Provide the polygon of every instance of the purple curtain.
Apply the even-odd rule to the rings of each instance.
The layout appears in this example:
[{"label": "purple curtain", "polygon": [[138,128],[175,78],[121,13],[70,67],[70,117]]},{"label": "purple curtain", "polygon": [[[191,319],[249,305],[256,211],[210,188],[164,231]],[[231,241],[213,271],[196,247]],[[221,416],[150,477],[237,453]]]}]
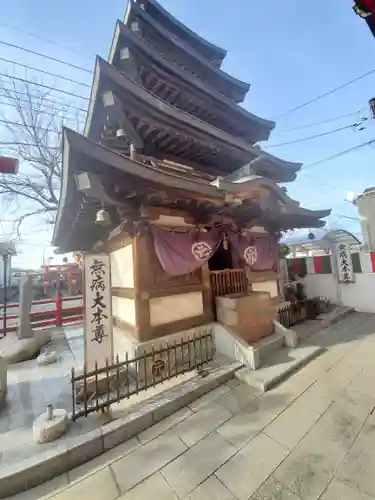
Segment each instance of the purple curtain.
[{"label": "purple curtain", "polygon": [[277,262],[277,245],[275,241],[272,237],[253,237],[249,235],[242,235],[229,230],[227,233],[228,237],[233,253],[239,257],[242,260],[254,271],[276,270]]},{"label": "purple curtain", "polygon": [[155,249],[158,258],[163,268],[168,275],[173,276],[186,274],[194,271],[207,262],[216,250],[222,239],[223,235],[223,231],[219,228],[215,228],[207,232],[200,231],[186,232],[176,232],[170,231],[153,226],[152,231]]}]

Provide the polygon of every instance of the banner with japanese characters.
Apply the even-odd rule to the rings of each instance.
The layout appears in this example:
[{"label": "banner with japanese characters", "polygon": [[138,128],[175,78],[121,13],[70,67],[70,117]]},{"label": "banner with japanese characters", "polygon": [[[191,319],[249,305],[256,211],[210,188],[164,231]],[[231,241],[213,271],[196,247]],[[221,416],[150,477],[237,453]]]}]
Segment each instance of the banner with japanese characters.
[{"label": "banner with japanese characters", "polygon": [[88,254],[84,256],[85,282],[85,309],[84,313],[85,323],[85,364],[86,370],[94,370],[97,363],[98,368],[104,367],[107,359],[109,364],[112,362],[113,354],[112,318],[111,301],[110,256],[106,254]]},{"label": "banner with japanese characters", "polygon": [[337,258],[338,272],[339,282],[350,283],[354,282],[354,273],[352,260],[351,256],[350,247],[344,244],[339,244],[337,250]]}]

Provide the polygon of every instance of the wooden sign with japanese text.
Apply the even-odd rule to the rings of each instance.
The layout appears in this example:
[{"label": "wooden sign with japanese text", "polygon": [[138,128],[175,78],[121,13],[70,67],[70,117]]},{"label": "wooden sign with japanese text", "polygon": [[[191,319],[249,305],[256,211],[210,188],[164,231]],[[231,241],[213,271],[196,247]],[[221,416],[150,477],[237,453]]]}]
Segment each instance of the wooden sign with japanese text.
[{"label": "wooden sign with japanese text", "polygon": [[111,289],[110,256],[106,254],[89,254],[84,256],[85,284],[85,306],[84,310],[85,326],[84,334],[85,338],[85,367],[87,371],[95,369],[95,363],[100,368],[105,366],[107,360],[110,365],[113,359],[113,342],[112,319],[111,296]]},{"label": "wooden sign with japanese text", "polygon": [[346,283],[350,283],[354,282],[354,273],[352,261],[351,257],[350,246],[343,244],[339,244],[337,251],[337,258],[338,272],[339,282]]}]

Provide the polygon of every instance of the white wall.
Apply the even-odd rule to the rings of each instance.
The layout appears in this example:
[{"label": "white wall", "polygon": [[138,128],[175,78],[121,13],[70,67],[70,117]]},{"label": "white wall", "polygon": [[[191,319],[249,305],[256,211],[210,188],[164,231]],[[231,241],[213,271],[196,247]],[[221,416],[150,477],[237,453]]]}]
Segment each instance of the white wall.
[{"label": "white wall", "polygon": [[155,326],[174,322],[182,319],[199,316],[203,314],[203,301],[202,292],[194,292],[189,293],[150,299],[150,322],[151,326]]},{"label": "white wall", "polygon": [[343,306],[352,307],[360,311],[367,312],[371,312],[375,313],[375,298],[374,294],[375,286],[375,273],[363,273],[359,274],[355,274],[355,283],[340,283],[341,296]]},{"label": "white wall", "polygon": [[308,298],[312,298],[318,296],[327,296],[333,303],[354,308],[359,311],[375,313],[375,300],[374,296],[375,284],[375,273],[356,273],[354,283],[338,283],[336,278],[332,275],[314,274],[316,275],[308,275],[302,280],[305,285],[305,291]]},{"label": "white wall", "polygon": [[112,287],[124,287],[133,288],[134,286],[133,254],[133,246],[130,241],[128,245],[115,251],[110,253],[111,263],[111,283]]},{"label": "white wall", "polygon": [[112,296],[112,314],[121,320],[131,325],[136,326],[136,321],[135,300],[123,297]]},{"label": "white wall", "polygon": [[324,296],[330,299],[332,303],[339,303],[340,301],[338,290],[338,284],[336,279],[333,274],[308,274],[304,278],[300,280],[304,283],[306,296],[309,298],[320,296]]}]

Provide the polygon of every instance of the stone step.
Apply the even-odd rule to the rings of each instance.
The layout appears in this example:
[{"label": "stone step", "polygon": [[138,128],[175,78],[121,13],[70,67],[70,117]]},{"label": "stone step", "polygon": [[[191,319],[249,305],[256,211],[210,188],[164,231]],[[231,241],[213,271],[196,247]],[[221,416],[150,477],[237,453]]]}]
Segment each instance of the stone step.
[{"label": "stone step", "polygon": [[284,336],[279,334],[275,333],[263,339],[258,342],[254,343],[249,346],[256,354],[255,355],[259,357],[260,366],[264,364],[269,356],[275,351],[280,349],[284,347],[285,341]]},{"label": "stone step", "polygon": [[320,315],[314,320],[310,320],[290,328],[296,332],[297,340],[298,344],[302,342],[312,335],[317,332],[325,329],[331,325],[343,320],[348,316],[355,312],[354,308],[351,308],[343,306],[337,306],[334,310],[328,313]]},{"label": "stone step", "polygon": [[289,375],[305,365],[311,360],[325,350],[320,346],[304,344],[294,348],[285,347],[274,352],[268,356],[265,363],[258,370],[254,371],[247,367],[242,368],[235,372],[235,377],[251,386],[264,392],[275,386]]}]

